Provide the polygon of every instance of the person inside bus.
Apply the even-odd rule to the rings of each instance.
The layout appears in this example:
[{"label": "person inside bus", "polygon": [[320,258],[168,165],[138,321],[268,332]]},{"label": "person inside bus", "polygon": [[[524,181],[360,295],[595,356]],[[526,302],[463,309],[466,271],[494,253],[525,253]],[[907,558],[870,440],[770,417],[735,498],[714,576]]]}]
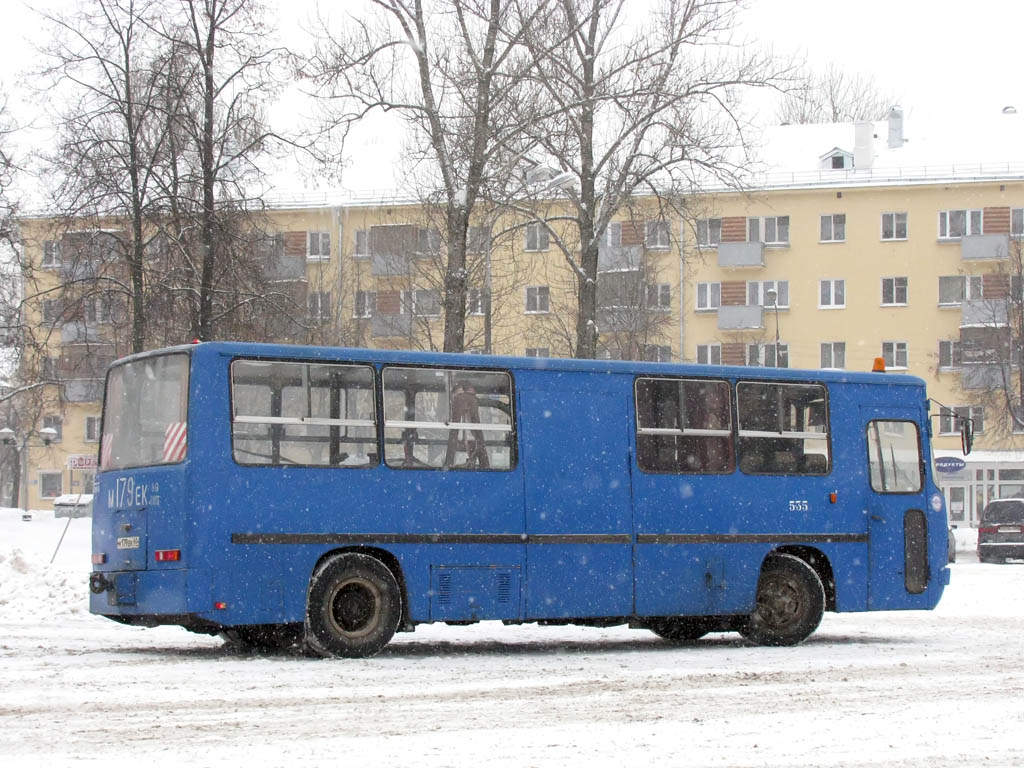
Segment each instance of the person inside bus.
[{"label": "person inside bus", "polygon": [[[482,430],[451,429],[449,434],[444,466],[449,467],[488,469],[489,461]],[[451,396],[450,411],[450,423],[480,424],[479,406],[475,389],[468,380],[457,381]],[[465,452],[466,458],[462,464],[455,465],[455,457],[458,452]]]}]

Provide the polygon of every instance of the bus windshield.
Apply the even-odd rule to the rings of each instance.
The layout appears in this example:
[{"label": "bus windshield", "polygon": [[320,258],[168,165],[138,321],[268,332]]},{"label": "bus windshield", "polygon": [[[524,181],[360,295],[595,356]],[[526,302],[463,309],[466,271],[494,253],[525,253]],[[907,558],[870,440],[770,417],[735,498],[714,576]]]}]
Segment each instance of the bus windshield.
[{"label": "bus windshield", "polygon": [[177,463],[184,460],[187,450],[186,435],[189,359],[187,354],[177,353],[127,362],[110,370],[106,389],[100,463],[101,471],[134,467]]}]

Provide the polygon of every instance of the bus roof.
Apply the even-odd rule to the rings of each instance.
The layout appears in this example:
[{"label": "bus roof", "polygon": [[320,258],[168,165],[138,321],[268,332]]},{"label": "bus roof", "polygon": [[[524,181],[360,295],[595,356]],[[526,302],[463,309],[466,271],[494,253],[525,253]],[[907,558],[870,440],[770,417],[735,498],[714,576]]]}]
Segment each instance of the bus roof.
[{"label": "bus roof", "polygon": [[814,381],[861,384],[883,384],[893,386],[925,387],[925,382],[919,377],[903,374],[852,371],[845,369],[800,369],[657,362],[523,357],[418,351],[223,341],[212,341],[146,351],[120,359],[114,365],[146,357],[174,352],[212,354],[287,359],[397,363],[478,368],[492,368],[621,374],[718,376],[726,378],[767,378],[775,380]]}]

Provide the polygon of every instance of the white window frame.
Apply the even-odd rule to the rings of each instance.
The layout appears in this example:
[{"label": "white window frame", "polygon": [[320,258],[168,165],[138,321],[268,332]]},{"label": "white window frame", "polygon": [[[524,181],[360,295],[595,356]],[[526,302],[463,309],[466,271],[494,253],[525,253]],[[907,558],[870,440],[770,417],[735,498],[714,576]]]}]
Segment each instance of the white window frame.
[{"label": "white window frame", "polygon": [[[789,215],[776,215],[778,216],[747,217],[747,236],[748,242],[761,242],[768,246],[790,246],[790,227],[791,223]],[[781,239],[779,235],[781,229],[785,229],[785,238]],[[774,233],[773,237],[769,237],[769,229]]]},{"label": "white window frame", "polygon": [[885,361],[886,369],[899,370],[906,370],[909,366],[909,345],[907,341],[886,340],[882,342],[882,356]]},{"label": "white window frame", "polygon": [[[747,344],[746,357],[747,365],[754,367],[779,368],[789,368],[789,354],[788,343],[780,342],[777,346],[774,342],[768,343],[751,342]],[[780,360],[785,364],[779,365]],[[769,359],[772,364],[768,364]]]},{"label": "white window frame", "polygon": [[[950,371],[960,369],[962,362],[962,349],[960,339],[940,340],[938,352],[938,369],[941,371]],[[944,363],[944,357],[948,359],[948,363]]]},{"label": "white window frame", "polygon": [[[886,307],[903,306],[907,306],[909,302],[909,278],[904,276],[881,277],[880,289],[881,287],[880,306]],[[891,281],[892,285],[892,297],[894,299],[890,302],[885,302],[885,288],[887,281]],[[902,281],[902,287],[904,295],[903,301],[897,301],[898,296],[897,291],[897,281]]]},{"label": "white window frame", "polygon": [[467,315],[474,316],[481,316],[485,315],[485,304],[484,299],[486,294],[483,288],[471,286],[467,290],[467,303],[466,307]]},{"label": "white window frame", "polygon": [[[63,470],[39,470],[37,473],[37,478],[40,498],[45,499],[57,499],[63,492]],[[55,477],[57,477],[59,485],[57,493],[53,494],[49,493],[44,493],[44,478]]]},{"label": "white window frame", "polygon": [[[832,342],[822,342],[820,345],[820,360],[821,368],[826,369],[845,369],[845,352],[846,343],[842,341],[836,341]],[[837,357],[841,358],[840,364],[837,364]]]},{"label": "white window frame", "polygon": [[56,432],[56,437],[51,440],[52,443],[57,443],[63,441],[63,416],[54,414],[49,414],[42,417],[41,428],[53,428]]},{"label": "white window frame", "polygon": [[668,283],[647,283],[645,287],[646,309],[661,312],[667,312],[671,310],[672,306],[671,285]]},{"label": "white window frame", "polygon": [[[821,279],[819,282],[819,288],[818,295],[819,301],[818,308],[831,310],[834,309],[843,309],[846,307],[845,296],[845,279]],[[827,286],[828,293],[828,302],[825,301],[824,292]],[[840,302],[836,297],[840,291],[842,295],[842,299]]]},{"label": "white window frame", "polygon": [[525,347],[525,357],[542,358],[546,358],[550,357],[550,352],[549,347]]},{"label": "white window frame", "polygon": [[[440,293],[434,289],[414,289],[412,292],[412,303],[411,308],[414,316],[428,318],[435,318],[441,316],[443,308]],[[422,309],[423,302],[421,296],[427,293],[431,298],[431,304],[437,307],[435,312],[424,312]]]},{"label": "white window frame", "polygon": [[820,220],[820,242],[825,243],[837,243],[846,241],[846,215],[843,213],[821,215]]},{"label": "white window frame", "polygon": [[360,259],[371,257],[369,245],[369,230],[364,229],[354,230],[353,241],[353,258]]},{"label": "white window frame", "polygon": [[353,318],[371,318],[375,314],[377,293],[376,291],[371,291],[357,290],[353,297]]},{"label": "white window frame", "polygon": [[40,266],[45,269],[56,269],[62,266],[62,258],[60,244],[60,240],[43,240],[43,254],[41,258]]},{"label": "white window frame", "polygon": [[544,252],[549,250],[550,244],[550,239],[548,230],[546,226],[543,222],[531,222],[526,225],[525,230],[525,237],[524,252]]},{"label": "white window frame", "polygon": [[[984,233],[984,224],[983,209],[948,209],[938,211],[938,240],[958,240],[964,236],[976,235]],[[954,214],[964,214],[964,233],[950,234],[953,230],[951,219]]]},{"label": "white window frame", "polygon": [[87,415],[84,420],[83,437],[83,441],[87,443],[95,443],[99,442],[101,425],[101,416],[97,415]]},{"label": "white window frame", "polygon": [[979,405],[973,406],[960,405],[949,408],[940,406],[939,419],[939,435],[955,435],[960,433],[959,421],[965,417],[973,420],[975,434],[984,434],[984,407]]},{"label": "white window frame", "polygon": [[[964,301],[983,299],[983,278],[979,275],[950,275],[938,277],[938,307],[960,307]],[[944,281],[949,282],[959,283],[959,293],[961,298],[956,300],[944,301],[942,297]]]},{"label": "white window frame", "polygon": [[608,223],[603,242],[610,247],[621,247],[622,225],[622,221],[614,221]]},{"label": "white window frame", "polygon": [[[883,241],[904,241],[908,239],[908,214],[905,212],[885,212],[881,214],[880,227],[880,239]],[[890,216],[890,224],[892,236],[886,238],[886,218]],[[903,235],[899,235],[899,230],[902,222]]]},{"label": "white window frame", "polygon": [[[761,281],[747,281],[747,298],[748,306],[759,306],[769,309],[777,308],[781,310],[790,308],[789,293],[789,280],[763,280]],[[776,298],[777,304],[765,304],[765,294],[770,290],[775,290],[777,294]]]},{"label": "white window frame", "polygon": [[[550,290],[549,286],[529,286],[525,288],[525,314],[548,314],[550,311]],[[531,310],[531,303],[534,305]]]},{"label": "white window frame", "polygon": [[1017,238],[1024,237],[1024,208],[1011,208],[1011,228],[1010,232],[1011,236]]},{"label": "white window frame", "polygon": [[717,312],[721,305],[721,282],[701,282],[696,284],[695,299],[695,312]]},{"label": "white window frame", "polygon": [[721,236],[722,222],[721,218],[706,218],[696,220],[696,236],[698,248],[717,248],[721,242]]},{"label": "white window frame", "polygon": [[722,347],[721,343],[709,343],[707,344],[697,344],[696,349],[695,361],[699,364],[721,365],[721,361]]},{"label": "white window frame", "polygon": [[669,221],[664,219],[649,220],[645,222],[645,248],[649,250],[668,250],[671,246],[671,225]]},{"label": "white window frame", "polygon": [[[643,360],[647,362],[671,362],[672,358],[671,345],[645,344],[642,351]],[[653,357],[651,354],[652,350],[654,353]]]},{"label": "white window frame", "polygon": [[[310,291],[307,296],[307,303],[308,315],[310,320],[322,323],[330,321],[331,317],[331,291]],[[327,305],[325,312],[325,296]]]},{"label": "white window frame", "polygon": [[314,261],[321,262],[330,260],[331,240],[330,232],[324,231],[307,231],[306,244],[306,257],[307,261]]}]

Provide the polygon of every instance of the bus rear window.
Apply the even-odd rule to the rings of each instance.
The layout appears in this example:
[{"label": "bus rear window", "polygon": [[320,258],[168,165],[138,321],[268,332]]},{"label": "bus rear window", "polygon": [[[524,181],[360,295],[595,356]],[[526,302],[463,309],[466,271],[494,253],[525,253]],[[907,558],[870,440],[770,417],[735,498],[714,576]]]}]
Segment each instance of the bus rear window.
[{"label": "bus rear window", "polygon": [[100,467],[104,471],[143,466],[179,463],[187,456],[187,423],[189,355],[185,354],[171,354],[134,361],[114,367],[108,376],[105,398]]}]

